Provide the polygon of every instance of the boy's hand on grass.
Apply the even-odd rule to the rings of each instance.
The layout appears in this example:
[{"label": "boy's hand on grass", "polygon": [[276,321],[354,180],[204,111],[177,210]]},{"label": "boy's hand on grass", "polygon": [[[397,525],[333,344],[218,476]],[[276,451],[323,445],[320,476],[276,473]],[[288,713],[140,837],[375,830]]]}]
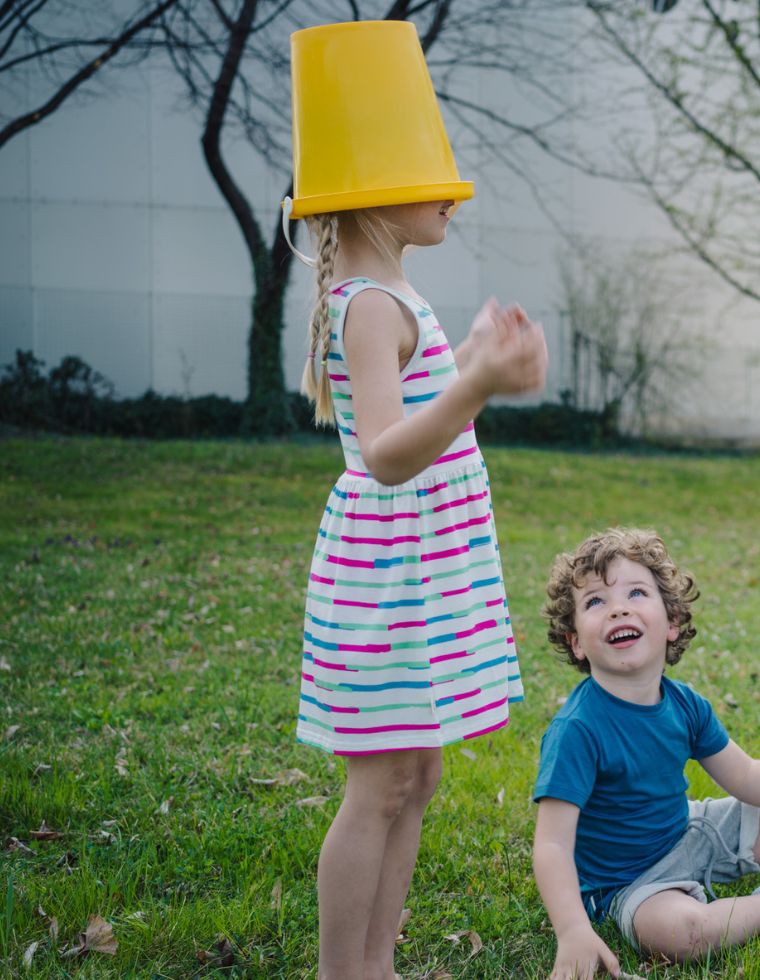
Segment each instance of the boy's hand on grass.
[{"label": "boy's hand on grass", "polygon": [[597,976],[609,974],[617,979],[620,975],[620,968],[616,957],[590,926],[584,925],[558,937],[558,947],[553,970],[549,980],[590,980]]}]

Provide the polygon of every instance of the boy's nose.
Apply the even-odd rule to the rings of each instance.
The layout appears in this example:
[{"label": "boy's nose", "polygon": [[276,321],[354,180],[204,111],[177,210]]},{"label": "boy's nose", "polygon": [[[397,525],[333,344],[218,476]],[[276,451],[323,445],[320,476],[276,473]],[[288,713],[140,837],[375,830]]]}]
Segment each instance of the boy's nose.
[{"label": "boy's nose", "polygon": [[629,611],[627,608],[627,604],[621,603],[616,605],[611,609],[610,614],[611,618],[615,619],[620,617],[629,615]]}]

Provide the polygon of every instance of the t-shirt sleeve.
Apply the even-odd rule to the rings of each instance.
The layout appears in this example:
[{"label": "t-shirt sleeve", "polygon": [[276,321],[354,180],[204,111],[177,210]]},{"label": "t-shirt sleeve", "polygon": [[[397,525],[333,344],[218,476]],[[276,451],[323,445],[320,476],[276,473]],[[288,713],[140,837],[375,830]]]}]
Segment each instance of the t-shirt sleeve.
[{"label": "t-shirt sleeve", "polygon": [[691,731],[691,757],[697,760],[705,758],[720,751],[729,744],[729,736],[725,727],[718,718],[710,702],[701,695],[684,686],[683,689],[689,701],[689,711]]},{"label": "t-shirt sleeve", "polygon": [[599,753],[593,737],[583,724],[572,718],[554,718],[542,739],[538,774],[533,795],[534,803],[545,797],[551,797],[572,803],[582,808],[588,800],[595,784]]}]

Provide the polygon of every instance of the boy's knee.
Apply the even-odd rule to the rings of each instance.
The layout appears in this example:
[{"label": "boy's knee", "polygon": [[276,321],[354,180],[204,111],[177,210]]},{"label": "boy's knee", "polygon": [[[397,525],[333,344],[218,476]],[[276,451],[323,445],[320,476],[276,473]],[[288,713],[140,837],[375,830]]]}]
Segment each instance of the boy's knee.
[{"label": "boy's knee", "polygon": [[699,956],[713,944],[713,938],[709,933],[707,906],[696,899],[679,908],[677,914],[654,921],[642,923],[637,932],[640,945],[650,952],[664,956],[673,961],[684,961]]}]

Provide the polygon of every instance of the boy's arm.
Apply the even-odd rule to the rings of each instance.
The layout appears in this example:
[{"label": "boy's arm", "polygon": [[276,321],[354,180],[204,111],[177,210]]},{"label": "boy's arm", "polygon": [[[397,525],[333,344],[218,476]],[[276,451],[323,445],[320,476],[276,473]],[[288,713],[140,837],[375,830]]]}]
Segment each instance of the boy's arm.
[{"label": "boy's arm", "polygon": [[734,742],[729,740],[728,745],[719,752],[699,760],[700,764],[715,781],[733,797],[760,808],[760,761],[751,757]]},{"label": "boy's arm", "polygon": [[534,870],[539,890],[557,938],[557,952],[550,980],[589,980],[596,975],[597,967],[605,969],[614,977],[618,977],[620,970],[617,959],[593,929],[582,903],[574,856],[575,837],[579,811],[575,804],[545,796],[539,802],[534,847]]}]

